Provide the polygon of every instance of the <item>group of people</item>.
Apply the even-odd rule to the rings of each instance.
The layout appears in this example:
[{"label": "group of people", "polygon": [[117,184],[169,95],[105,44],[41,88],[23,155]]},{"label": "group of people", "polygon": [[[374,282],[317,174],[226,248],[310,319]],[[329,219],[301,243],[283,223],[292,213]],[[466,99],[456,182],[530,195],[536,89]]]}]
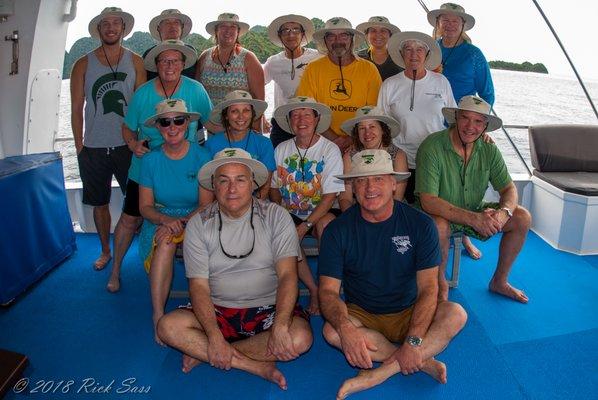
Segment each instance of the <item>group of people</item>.
[{"label": "group of people", "polygon": [[[240,45],[239,38],[250,29],[236,14],[225,13],[205,26],[216,45],[199,55],[181,40],[192,30],[192,18],[174,9],[165,10],[150,21],[149,31],[158,42],[141,57],[122,47],[122,39],[133,30],[134,16],[115,7],[106,8],[89,23],[89,33],[102,44],[76,62],[71,75],[72,126],[83,185],[83,203],[92,206],[102,252],[93,265],[98,271],[113,261],[107,291],[120,291],[120,266],[135,234],[139,230],[140,262],[149,274],[155,340],[182,351],[184,373],[202,361],[221,369],[239,368],[287,388],[287,379],[276,367],[276,361],[290,361],[309,350],[313,337],[308,315],[322,313],[325,322],[322,334],[361,373],[343,383],[336,397],[340,398],[378,384],[395,374],[422,371],[445,384],[447,366],[434,358],[464,326],[468,315],[460,305],[449,301],[445,273],[451,234],[460,232],[483,241],[502,231],[498,265],[488,286],[491,291],[525,303],[526,294],[508,283],[508,276],[530,226],[530,214],[517,203],[517,192],[501,155],[488,133],[501,127],[502,121],[491,113],[494,91],[487,61],[465,32],[473,27],[476,20],[457,4],[447,3],[427,14],[434,36],[419,32],[404,32],[379,15],[354,28],[346,18],[334,17],[317,31],[309,19],[299,15],[283,15],[268,25],[268,37],[283,50],[261,65],[254,54]],[[189,285],[190,305],[164,314],[172,280],[174,255],[181,245]],[[111,219],[108,207],[113,174],[126,197],[114,234],[114,253],[109,246]],[[300,242],[309,234],[319,242],[318,280],[314,279]],[[272,80],[275,86],[275,108],[271,122],[265,119],[264,85]],[[311,292],[306,311],[298,303],[298,280]],[[486,204],[483,199],[489,182],[499,194],[499,202]],[[468,238],[465,246],[474,259],[482,256]],[[314,41],[317,51],[305,46]]]}]

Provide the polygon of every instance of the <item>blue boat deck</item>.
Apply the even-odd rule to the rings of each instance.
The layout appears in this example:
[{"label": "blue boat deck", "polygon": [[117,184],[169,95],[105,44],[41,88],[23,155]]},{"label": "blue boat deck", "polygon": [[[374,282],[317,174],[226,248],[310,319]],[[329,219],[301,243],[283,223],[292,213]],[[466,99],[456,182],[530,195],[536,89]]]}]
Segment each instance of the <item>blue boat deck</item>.
[{"label": "blue boat deck", "polygon": [[[288,381],[288,390],[284,391],[264,380],[240,371],[219,371],[203,363],[187,374],[180,372],[181,354],[175,350],[158,346],[153,340],[148,280],[138,259],[136,244],[131,249],[123,265],[122,288],[118,294],[109,294],[105,289],[109,271],[94,272],[90,267],[99,247],[95,235],[77,234],[77,253],[50,273],[10,306],[0,310],[0,347],[28,355],[30,362],[24,374],[30,381],[22,393],[8,392],[7,399],[35,398],[143,398],[244,399],[333,399],[340,383],[358,372],[347,364],[340,353],[326,344],[321,335],[322,318],[312,318],[314,345],[308,353],[293,362],[278,364]],[[448,384],[442,385],[421,373],[406,377],[400,375],[391,378],[382,385],[349,397],[353,399],[422,398],[462,399],[598,399],[598,256],[577,256],[555,250],[531,232],[522,253],[516,262],[510,278],[513,284],[524,289],[530,298],[529,304],[522,305],[488,292],[487,283],[495,267],[499,238],[478,244],[485,256],[477,262],[463,256],[459,288],[451,290],[450,298],[464,306],[469,315],[468,324],[438,358],[448,366]],[[176,266],[174,290],[187,290],[181,264]],[[182,298],[174,298],[168,301],[168,311],[187,301]],[[315,269],[317,261],[310,258],[310,263]]]}]

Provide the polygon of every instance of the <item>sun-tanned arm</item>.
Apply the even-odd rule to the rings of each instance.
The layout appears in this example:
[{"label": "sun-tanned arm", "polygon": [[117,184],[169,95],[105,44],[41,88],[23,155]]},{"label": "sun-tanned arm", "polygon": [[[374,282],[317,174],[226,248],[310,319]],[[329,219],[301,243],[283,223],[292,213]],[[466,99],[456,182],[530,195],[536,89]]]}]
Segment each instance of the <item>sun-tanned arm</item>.
[{"label": "sun-tanned arm", "polygon": [[71,123],[76,151],[78,155],[83,147],[83,110],[85,102],[84,86],[85,78],[85,71],[87,68],[87,56],[82,56],[74,65],[71,74],[70,80],[71,102]]},{"label": "sun-tanned arm", "polygon": [[229,370],[231,367],[233,352],[231,345],[225,340],[218,326],[213,303],[210,296],[210,290],[207,278],[189,278],[189,290],[193,311],[208,339],[208,358],[212,366],[222,369]]},{"label": "sun-tanned arm", "polygon": [[278,283],[276,299],[276,313],[268,344],[268,351],[278,359],[284,361],[288,361],[298,357],[299,353],[295,350],[290,332],[290,328],[293,318],[293,312],[297,298],[298,285],[297,268],[297,261],[296,257],[286,257],[279,260],[276,264],[276,271],[278,279]]}]

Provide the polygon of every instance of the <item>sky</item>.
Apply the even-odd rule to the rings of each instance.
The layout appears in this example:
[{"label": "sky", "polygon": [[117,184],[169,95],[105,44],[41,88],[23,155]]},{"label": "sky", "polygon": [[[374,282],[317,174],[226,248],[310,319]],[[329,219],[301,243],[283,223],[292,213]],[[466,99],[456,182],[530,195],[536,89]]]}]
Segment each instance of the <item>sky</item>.
[{"label": "sky", "polygon": [[[189,0],[130,0],[120,3],[121,8],[135,16],[134,31],[148,31],[149,21],[166,8],[176,8],[193,19],[192,32],[208,37],[204,26],[223,12],[233,12],[239,15],[240,20],[249,24],[266,26],[276,17],[287,14],[300,14],[310,18],[317,17],[323,20],[338,16],[348,18],[354,26],[367,20],[370,16],[383,15],[404,31],[414,30],[431,34],[432,28],[427,22],[425,12],[417,0],[384,0],[361,2],[342,0],[260,1],[236,0],[213,1]],[[482,50],[488,60],[499,60],[515,62],[529,61],[533,63],[542,62],[553,75],[574,77],[573,73],[565,57],[534,4],[532,0],[460,0],[459,4],[476,19],[476,25],[468,33],[474,44]],[[583,79],[598,82],[598,71],[594,31],[590,27],[598,22],[598,2],[587,0],[537,0],[555,29]],[[89,36],[87,29],[89,21],[105,7],[120,5],[114,1],[96,0],[78,0],[77,18],[70,24],[67,39],[67,51],[79,37]],[[429,9],[438,8],[444,1],[424,0]]]}]

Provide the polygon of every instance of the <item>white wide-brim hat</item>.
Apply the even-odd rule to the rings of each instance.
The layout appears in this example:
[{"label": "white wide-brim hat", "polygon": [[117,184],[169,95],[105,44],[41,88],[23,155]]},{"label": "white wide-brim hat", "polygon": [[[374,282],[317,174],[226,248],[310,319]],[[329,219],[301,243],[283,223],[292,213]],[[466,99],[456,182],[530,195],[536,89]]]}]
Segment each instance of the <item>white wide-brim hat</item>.
[{"label": "white wide-brim hat", "polygon": [[358,109],[355,114],[355,117],[347,120],[341,124],[341,129],[346,133],[351,136],[355,125],[364,120],[376,120],[385,123],[389,127],[391,136],[393,138],[399,134],[400,130],[400,124],[393,118],[384,114],[383,110],[374,106],[365,106]]},{"label": "white wide-brim hat", "polygon": [[344,180],[360,177],[383,175],[391,175],[398,181],[407,180],[411,174],[408,172],[395,172],[393,168],[393,162],[391,156],[387,151],[379,149],[371,149],[369,150],[364,150],[357,153],[351,158],[351,169],[349,173],[341,175],[337,175],[336,178]]},{"label": "white wide-brim hat", "polygon": [[491,114],[491,107],[488,103],[478,96],[469,95],[461,98],[457,108],[451,107],[442,107],[442,113],[449,124],[456,123],[456,115],[458,110],[471,111],[486,116],[488,119],[488,125],[486,129],[486,132],[494,131],[502,126],[502,119]]},{"label": "white wide-brim hat", "polygon": [[314,32],[313,39],[319,52],[325,55],[329,53],[324,39],[326,32],[337,31],[347,31],[353,34],[353,51],[363,46],[365,42],[365,35],[360,31],[352,28],[351,24],[347,19],[340,17],[335,17],[326,21],[325,27]]},{"label": "white wide-brim hat", "polygon": [[236,91],[229,92],[221,102],[215,105],[211,113],[210,121],[216,124],[220,125],[222,124],[221,117],[222,110],[233,104],[241,104],[246,103],[252,105],[255,112],[256,118],[260,118],[267,108],[269,104],[265,101],[257,99],[253,99],[249,92],[241,90],[234,90]]},{"label": "white wide-brim hat", "polygon": [[471,29],[475,24],[475,18],[469,14],[466,13],[463,7],[457,4],[453,3],[443,3],[439,9],[432,10],[428,12],[427,17],[428,22],[434,27],[436,27],[438,17],[444,14],[451,14],[456,15],[460,17],[464,20],[464,24],[463,31],[467,31]]},{"label": "white wide-brim hat", "polygon": [[203,165],[199,171],[198,178],[200,185],[206,189],[210,190],[214,190],[212,178],[217,168],[223,165],[231,163],[237,163],[245,165],[250,169],[253,175],[254,185],[254,190],[266,183],[269,174],[267,169],[263,163],[258,160],[253,159],[247,151],[237,148],[226,148],[215,154],[214,159]]},{"label": "white wide-brim hat", "polygon": [[309,19],[303,16],[291,14],[282,16],[281,16],[272,21],[268,27],[268,37],[271,42],[276,45],[280,47],[284,47],[284,46],[278,34],[279,29],[286,23],[292,22],[297,23],[301,25],[304,31],[304,37],[301,45],[306,45],[312,40],[314,32],[314,27],[313,22]]},{"label": "white wide-brim hat", "polygon": [[89,23],[88,27],[88,31],[91,37],[97,39],[101,39],[98,30],[98,26],[102,19],[107,17],[112,16],[120,17],[123,21],[124,25],[124,29],[122,39],[129,35],[132,31],[134,26],[134,19],[133,15],[123,11],[118,7],[106,7],[101,13],[93,18]]},{"label": "white wide-brim hat", "polygon": [[212,36],[215,36],[216,26],[221,23],[232,23],[238,26],[239,30],[238,37],[240,37],[249,31],[250,25],[244,22],[239,21],[238,15],[231,13],[223,13],[218,16],[217,21],[212,21],[207,23],[205,27],[206,31]]},{"label": "white wide-brim hat", "polygon": [[177,50],[185,56],[185,63],[183,69],[191,67],[197,60],[197,55],[194,49],[189,47],[183,42],[180,40],[176,40],[172,39],[163,41],[151,49],[144,58],[144,68],[149,71],[157,72],[157,66],[155,61],[159,54],[167,50]]},{"label": "white wide-brim hat", "polygon": [[280,106],[274,111],[274,117],[279,126],[285,131],[294,134],[290,126],[289,117],[290,112],[296,109],[307,108],[314,110],[318,113],[320,119],[315,129],[315,133],[319,134],[325,131],[329,128],[332,118],[331,111],[329,107],[321,103],[316,102],[313,98],[302,96],[298,96],[293,98],[289,99],[288,103]]},{"label": "white wide-brim hat", "polygon": [[361,23],[356,26],[356,29],[366,34],[368,29],[374,27],[381,27],[386,29],[390,31],[391,35],[397,32],[400,32],[400,29],[395,25],[389,22],[388,18],[381,16],[374,16],[369,18],[368,22]]},{"label": "white wide-brim hat", "polygon": [[155,17],[150,21],[149,26],[149,30],[152,37],[158,41],[162,40],[158,31],[158,27],[160,23],[164,20],[169,19],[177,19],[181,21],[182,25],[182,33],[180,39],[182,39],[187,36],[190,32],[192,28],[192,21],[190,17],[176,9],[167,9],[163,11],[162,10],[161,14]]},{"label": "white wide-brim hat", "polygon": [[426,58],[424,64],[425,69],[429,70],[433,70],[441,64],[442,60],[442,55],[441,50],[437,42],[430,36],[424,33],[412,31],[407,31],[405,32],[399,32],[392,35],[388,42],[388,52],[394,63],[403,68],[405,68],[405,63],[400,51],[401,47],[405,41],[414,40],[424,43],[429,49],[429,53]]},{"label": "white wide-brim hat", "polygon": [[180,115],[184,115],[188,116],[190,121],[195,121],[200,119],[200,113],[194,112],[188,112],[185,101],[181,99],[165,99],[158,103],[155,108],[156,114],[148,118],[144,123],[144,125],[149,127],[153,127],[158,119],[169,113],[176,113]]}]

